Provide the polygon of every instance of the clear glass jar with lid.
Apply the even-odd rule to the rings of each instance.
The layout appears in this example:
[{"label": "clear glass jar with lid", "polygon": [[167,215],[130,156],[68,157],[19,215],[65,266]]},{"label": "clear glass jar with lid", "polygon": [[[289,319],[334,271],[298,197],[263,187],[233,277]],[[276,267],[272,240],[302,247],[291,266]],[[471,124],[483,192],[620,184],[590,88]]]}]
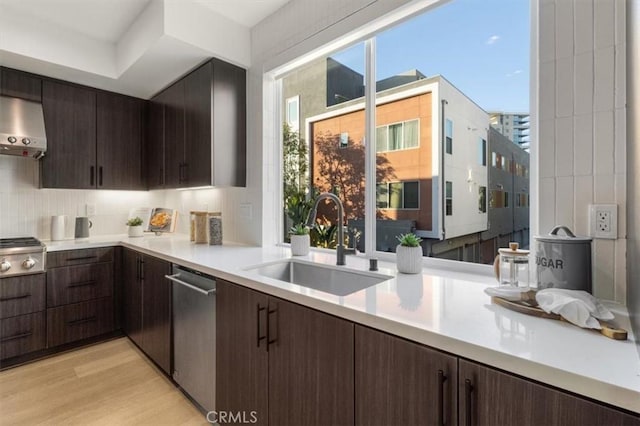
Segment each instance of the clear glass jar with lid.
[{"label": "clear glass jar with lid", "polygon": [[530,279],[529,270],[529,250],[525,250],[519,249],[519,244],[516,242],[510,242],[508,248],[499,248],[499,282],[501,286],[517,287],[525,289],[529,288]]}]

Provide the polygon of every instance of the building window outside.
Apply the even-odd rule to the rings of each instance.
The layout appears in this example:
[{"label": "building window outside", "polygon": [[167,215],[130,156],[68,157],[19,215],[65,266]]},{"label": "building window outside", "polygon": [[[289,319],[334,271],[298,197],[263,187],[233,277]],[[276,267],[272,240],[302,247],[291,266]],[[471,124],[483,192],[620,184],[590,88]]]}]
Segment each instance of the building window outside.
[{"label": "building window outside", "polygon": [[479,189],[478,203],[479,212],[481,213],[485,213],[487,212],[486,191],[487,188],[484,186],[480,186]]},{"label": "building window outside", "polygon": [[340,148],[344,148],[348,147],[348,132],[344,132],[340,134],[339,142],[339,146]]},{"label": "building window outside", "polygon": [[492,167],[497,167],[497,156],[496,152],[492,152]]},{"label": "building window outside", "polygon": [[398,123],[376,127],[376,148],[377,152],[393,151],[407,149],[415,148],[419,147],[419,118]]},{"label": "building window outside", "polygon": [[445,123],[445,150],[447,154],[452,154],[452,148],[453,128],[453,124],[452,120],[446,118]]},{"label": "building window outside", "polygon": [[379,183],[376,187],[377,208],[382,209],[419,209],[419,181],[408,181],[403,182]]},{"label": "building window outside", "polygon": [[486,145],[487,143],[485,139],[481,138],[480,137],[478,144],[478,163],[483,166],[487,166],[487,152]]},{"label": "building window outside", "polygon": [[446,181],[445,200],[446,205],[445,208],[445,213],[448,217],[452,215],[452,182],[448,181]]},{"label": "building window outside", "polygon": [[285,111],[286,115],[285,119],[291,130],[295,132],[299,132],[299,96],[294,96],[286,100],[286,107]]}]

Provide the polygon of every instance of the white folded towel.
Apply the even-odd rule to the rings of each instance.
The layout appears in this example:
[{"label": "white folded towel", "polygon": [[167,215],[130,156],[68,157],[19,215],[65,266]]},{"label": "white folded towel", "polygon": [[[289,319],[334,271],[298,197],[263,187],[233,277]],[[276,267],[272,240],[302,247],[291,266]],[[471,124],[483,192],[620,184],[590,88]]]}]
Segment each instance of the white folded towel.
[{"label": "white folded towel", "polygon": [[488,295],[494,297],[499,297],[511,301],[519,301],[523,299],[522,294],[530,291],[530,289],[521,287],[501,286],[496,287],[488,287],[483,290]]},{"label": "white folded towel", "polygon": [[536,300],[541,308],[547,313],[552,312],[558,314],[568,321],[583,328],[601,329],[598,319],[605,320],[613,320],[615,316],[594,297],[586,291],[549,288],[541,290],[536,293]]}]

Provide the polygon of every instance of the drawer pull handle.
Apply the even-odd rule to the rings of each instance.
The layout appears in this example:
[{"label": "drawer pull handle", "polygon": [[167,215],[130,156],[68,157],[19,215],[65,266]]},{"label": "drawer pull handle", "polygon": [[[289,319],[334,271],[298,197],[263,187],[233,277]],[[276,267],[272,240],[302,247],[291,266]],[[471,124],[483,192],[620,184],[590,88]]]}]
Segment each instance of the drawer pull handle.
[{"label": "drawer pull handle", "polygon": [[67,262],[73,261],[86,260],[93,259],[97,259],[97,256],[93,255],[95,256],[86,256],[69,258],[68,257]]},{"label": "drawer pull handle", "polygon": [[70,326],[74,326],[97,321],[97,317],[95,316],[91,316],[93,317],[89,317],[81,319],[71,321],[67,322],[67,325]]},{"label": "drawer pull handle", "polygon": [[437,424],[441,426],[445,425],[444,412],[445,412],[444,403],[444,391],[445,383],[447,380],[447,376],[445,375],[443,370],[438,370],[437,378],[438,380],[438,412],[437,416],[438,420]]},{"label": "drawer pull handle", "polygon": [[23,299],[31,297],[31,294],[24,294],[24,295],[8,297],[4,298],[0,298],[0,302]]},{"label": "drawer pull handle", "polygon": [[89,281],[72,284],[67,286],[68,289],[95,285],[98,283],[94,280]]},{"label": "drawer pull handle", "polygon": [[0,338],[0,343],[3,343],[14,340],[21,339],[31,336],[33,334],[31,331],[11,336],[5,337],[1,339]]},{"label": "drawer pull handle", "polygon": [[472,422],[472,395],[474,388],[470,379],[465,379],[465,426],[471,426]]},{"label": "drawer pull handle", "polygon": [[261,307],[259,303],[257,303],[256,312],[257,323],[256,327],[257,335],[257,346],[259,349],[261,341],[266,339],[267,337],[266,335],[261,337],[260,332],[260,314],[261,312],[266,310],[268,308],[266,307]]}]

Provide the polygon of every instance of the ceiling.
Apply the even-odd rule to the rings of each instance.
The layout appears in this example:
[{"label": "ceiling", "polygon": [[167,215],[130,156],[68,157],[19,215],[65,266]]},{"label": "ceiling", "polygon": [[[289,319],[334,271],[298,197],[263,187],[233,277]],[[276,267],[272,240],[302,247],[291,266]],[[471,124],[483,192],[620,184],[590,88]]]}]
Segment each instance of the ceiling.
[{"label": "ceiling", "polygon": [[244,67],[250,67],[250,28],[285,4],[290,0],[0,0],[0,61],[2,65],[143,98],[148,98],[209,57],[217,57]]}]

